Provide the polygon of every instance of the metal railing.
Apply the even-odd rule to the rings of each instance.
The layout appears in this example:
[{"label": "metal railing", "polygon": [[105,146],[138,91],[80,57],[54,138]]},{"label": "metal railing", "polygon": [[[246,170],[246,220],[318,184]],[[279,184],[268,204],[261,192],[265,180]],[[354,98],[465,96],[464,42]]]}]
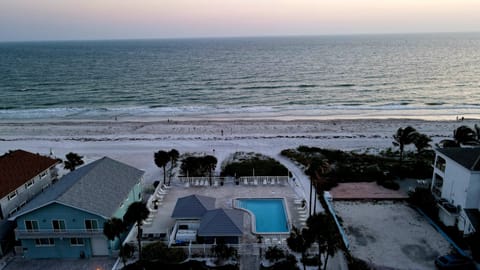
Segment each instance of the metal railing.
[{"label": "metal railing", "polygon": [[28,239],[41,238],[46,238],[71,237],[69,238],[76,237],[81,237],[92,236],[103,235],[103,229],[46,229],[28,230],[24,230],[16,229],[15,232],[16,238]]}]

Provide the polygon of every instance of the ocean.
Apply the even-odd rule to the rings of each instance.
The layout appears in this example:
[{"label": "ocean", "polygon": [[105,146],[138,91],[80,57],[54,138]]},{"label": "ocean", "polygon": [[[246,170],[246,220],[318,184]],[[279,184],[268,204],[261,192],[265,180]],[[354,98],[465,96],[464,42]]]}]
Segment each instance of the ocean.
[{"label": "ocean", "polygon": [[303,119],[408,118],[453,120],[457,117],[480,118],[480,33],[452,34],[358,35],[346,36],[180,39],[96,41],[16,42],[0,43],[0,120],[8,121],[27,120],[110,120],[119,118],[144,120],[153,119],[276,119],[284,120]]}]

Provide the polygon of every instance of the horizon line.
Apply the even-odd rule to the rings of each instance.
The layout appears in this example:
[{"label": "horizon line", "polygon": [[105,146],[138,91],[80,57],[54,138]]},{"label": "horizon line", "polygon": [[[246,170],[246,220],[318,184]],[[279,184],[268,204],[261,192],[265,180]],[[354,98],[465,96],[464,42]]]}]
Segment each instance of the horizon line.
[{"label": "horizon line", "polygon": [[334,37],[357,36],[383,36],[406,35],[421,35],[444,34],[480,34],[480,31],[437,31],[439,32],[432,31],[430,32],[385,32],[367,33],[369,32],[361,33],[347,33],[325,34],[303,34],[265,35],[256,35],[248,36],[250,35],[214,36],[201,36],[157,37],[149,37],[111,38],[75,39],[77,38],[67,39],[47,39],[3,40],[5,41],[0,40],[0,43],[7,43],[52,42],[82,42],[105,41],[136,41],[159,40],[187,40],[216,39],[230,39],[253,38],[292,38],[299,37],[297,38],[306,37]]}]

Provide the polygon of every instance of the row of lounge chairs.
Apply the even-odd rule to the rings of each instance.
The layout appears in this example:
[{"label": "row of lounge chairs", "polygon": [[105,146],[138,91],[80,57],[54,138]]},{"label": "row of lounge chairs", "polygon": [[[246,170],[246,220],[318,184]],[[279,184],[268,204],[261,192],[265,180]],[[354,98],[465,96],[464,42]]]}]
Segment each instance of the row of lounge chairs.
[{"label": "row of lounge chairs", "polygon": [[297,206],[296,208],[298,212],[299,218],[299,224],[302,226],[306,226],[306,221],[308,218],[309,217],[308,208],[304,199],[296,199],[298,200],[294,200],[294,204]]},{"label": "row of lounge chairs", "polygon": [[159,206],[163,204],[164,197],[168,194],[168,192],[171,187],[167,185],[163,184],[159,187],[158,187],[154,194],[150,199],[147,204],[147,207],[149,211],[150,212],[148,218],[144,220],[143,224],[147,226],[151,225],[155,216]]},{"label": "row of lounge chairs", "polygon": [[[210,186],[210,180],[208,179],[202,179],[198,180],[198,179],[191,182],[187,182],[185,183],[185,187],[191,187],[189,186],[199,187],[203,187]],[[220,186],[220,184],[218,180],[214,180],[212,186],[216,187]]]},{"label": "row of lounge chairs", "polygon": [[[260,179],[262,184],[265,185],[282,185],[282,183],[279,179],[271,178],[265,178],[263,179],[264,180]],[[253,181],[249,181],[250,180],[246,179],[247,178],[243,179],[243,184],[246,185],[259,185],[259,181],[256,177]]]},{"label": "row of lounge chairs", "polygon": [[265,237],[264,235],[264,241],[263,239],[264,244],[268,246],[283,245],[287,245],[287,239],[284,237],[278,237],[280,238],[274,237]]}]

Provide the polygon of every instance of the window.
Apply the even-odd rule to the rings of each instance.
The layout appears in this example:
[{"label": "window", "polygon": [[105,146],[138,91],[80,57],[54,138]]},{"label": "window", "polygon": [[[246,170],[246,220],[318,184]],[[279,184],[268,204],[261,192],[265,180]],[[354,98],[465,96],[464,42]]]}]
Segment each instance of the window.
[{"label": "window", "polygon": [[48,183],[42,186],[42,191],[43,191],[51,185]]},{"label": "window", "polygon": [[65,231],[65,221],[63,220],[52,220],[52,225],[55,232],[61,232]]},{"label": "window", "polygon": [[42,179],[46,177],[47,173],[48,172],[42,172],[40,175],[40,179]]},{"label": "window", "polygon": [[73,246],[83,246],[84,244],[84,239],[82,238],[71,238],[70,241],[70,245]]},{"label": "window", "polygon": [[446,163],[445,159],[439,156],[437,156],[436,165],[436,169],[437,167],[440,171],[445,172],[445,169]]},{"label": "window", "polygon": [[17,195],[17,190],[14,191],[9,194],[8,195],[8,200],[10,200],[14,199]]},{"label": "window", "polygon": [[441,197],[441,195],[443,184],[443,178],[437,174],[435,174],[434,177],[434,181],[432,189],[433,194],[437,196],[437,197]]},{"label": "window", "polygon": [[26,205],[27,201],[25,200],[21,202],[19,206],[19,208],[20,208]]},{"label": "window", "polygon": [[9,212],[8,217],[11,217],[16,211],[17,213],[18,208],[15,208],[13,209]]},{"label": "window", "polygon": [[98,227],[97,220],[85,220],[85,227],[87,231],[94,231],[98,230]]},{"label": "window", "polygon": [[24,186],[25,186],[26,189],[30,188],[34,183],[34,180],[29,180],[31,181],[26,182]]},{"label": "window", "polygon": [[54,246],[55,244],[54,239],[52,238],[44,238],[40,239],[35,239],[35,245],[38,246]]},{"label": "window", "polygon": [[38,221],[34,220],[25,220],[25,227],[27,231],[32,232],[38,231]]}]

